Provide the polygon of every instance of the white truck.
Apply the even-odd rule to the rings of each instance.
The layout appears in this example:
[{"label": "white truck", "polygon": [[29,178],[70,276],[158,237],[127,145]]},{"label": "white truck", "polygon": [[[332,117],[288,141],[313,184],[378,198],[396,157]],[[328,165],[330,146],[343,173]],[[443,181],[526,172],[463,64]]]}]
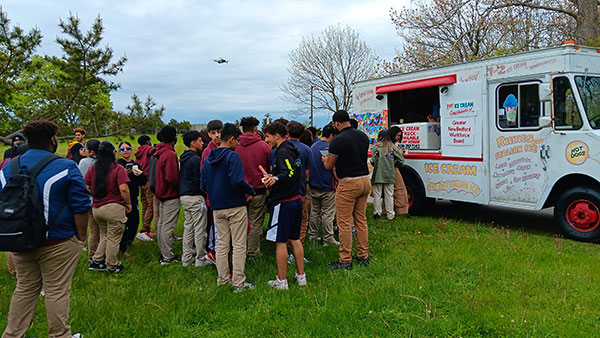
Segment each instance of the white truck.
[{"label": "white truck", "polygon": [[405,164],[401,171],[409,193],[412,213],[426,211],[436,199],[536,210],[553,207],[556,224],[570,237],[582,241],[600,240],[600,49],[578,46],[568,41],[562,46],[475,61],[364,81],[356,83],[353,93],[353,109],[356,114],[378,114],[387,119],[387,127],[398,125],[403,131],[401,147],[405,149]]}]

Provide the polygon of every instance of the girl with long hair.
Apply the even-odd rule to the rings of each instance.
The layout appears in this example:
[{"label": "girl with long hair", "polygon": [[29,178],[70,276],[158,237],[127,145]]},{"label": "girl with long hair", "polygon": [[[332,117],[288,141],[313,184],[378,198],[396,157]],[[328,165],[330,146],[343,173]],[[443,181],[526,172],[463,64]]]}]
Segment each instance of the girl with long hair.
[{"label": "girl with long hair", "polygon": [[394,185],[396,178],[395,172],[397,168],[401,167],[404,161],[403,157],[397,146],[391,141],[389,131],[383,130],[379,132],[377,141],[374,145],[370,162],[374,167],[371,179],[374,197],[374,219],[378,219],[382,212],[382,192],[385,205],[388,220],[394,219],[395,215],[393,199]]},{"label": "girl with long hair", "polygon": [[126,214],[132,211],[130,195],[128,184],[130,180],[124,168],[116,164],[116,149],[112,143],[104,141],[99,146],[95,164],[87,172],[84,179],[87,187],[92,196],[92,214],[98,225],[100,234],[100,241],[89,267],[90,270],[102,270],[117,274],[123,270],[123,266],[118,259],[119,245],[121,241],[127,219]]}]

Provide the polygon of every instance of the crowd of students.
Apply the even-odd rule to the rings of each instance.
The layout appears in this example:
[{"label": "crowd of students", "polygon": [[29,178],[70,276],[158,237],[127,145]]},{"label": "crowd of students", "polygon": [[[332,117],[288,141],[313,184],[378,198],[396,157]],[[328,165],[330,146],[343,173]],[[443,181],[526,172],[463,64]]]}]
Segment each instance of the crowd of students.
[{"label": "crowd of students", "polygon": [[[157,134],[158,144],[153,145],[149,136],[138,137],[138,148],[132,159],[133,147],[128,141],[120,142],[117,147],[109,141],[85,140],[85,129],[75,129],[75,141],[70,143],[67,157],[76,162],[83,186],[88,190],[91,208],[87,217],[89,269],[118,274],[125,269],[120,258],[131,258],[127,250],[134,240],[149,242],[155,237],[160,251],[158,263],[164,265],[179,263],[186,267],[216,265],[218,285],[231,285],[236,292],[255,288],[254,283],[246,281],[245,264],[247,256],[261,256],[261,241],[265,236],[263,224],[268,211],[269,217],[266,239],[276,243],[277,276],[267,283],[275,289],[288,289],[287,264],[296,265],[294,278],[299,286],[307,285],[304,251],[305,241],[340,246],[338,260],[328,266],[334,269],[352,269],[352,260],[361,265],[369,265],[368,228],[366,218],[366,201],[372,189],[374,196],[374,215],[377,219],[382,213],[382,197],[388,219],[408,212],[406,189],[398,170],[403,161],[402,154],[394,144],[401,135],[401,131],[393,129],[381,132],[372,152],[373,176],[369,176],[368,164],[369,138],[353,126],[347,112],[340,110],[333,115],[333,122],[323,127],[320,138],[314,128],[306,128],[299,122],[280,119],[258,129],[259,121],[252,116],[241,119],[241,130],[236,125],[215,120],[209,122],[205,130],[188,132],[181,136],[187,149],[178,157],[174,147],[178,140],[176,129],[166,125]],[[22,154],[25,135],[16,135],[8,158]],[[183,237],[178,239],[174,234],[181,208],[184,214]],[[182,251],[180,257],[175,253],[172,243],[182,239]],[[357,256],[351,257],[353,237],[356,237]],[[50,141],[41,148],[52,150],[54,143]],[[76,234],[78,242],[82,242],[79,229]],[[335,237],[336,226],[339,230],[339,242]],[[138,197],[141,201],[141,221]]]}]

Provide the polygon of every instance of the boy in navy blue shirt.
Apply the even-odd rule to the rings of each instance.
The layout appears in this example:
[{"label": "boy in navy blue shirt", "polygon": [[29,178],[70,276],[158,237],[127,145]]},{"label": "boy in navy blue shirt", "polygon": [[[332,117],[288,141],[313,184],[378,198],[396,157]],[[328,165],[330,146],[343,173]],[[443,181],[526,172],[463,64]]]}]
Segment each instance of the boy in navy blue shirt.
[{"label": "boy in navy blue shirt", "polygon": [[[45,221],[56,220],[50,224],[46,239],[41,246],[31,251],[12,253],[17,273],[17,284],[11,300],[7,323],[3,337],[23,337],[32,324],[38,299],[43,286],[48,324],[48,336],[59,337],[71,336],[71,330],[68,324],[71,283],[77,263],[82,252],[87,230],[88,212],[92,205],[80,171],[75,162],[60,158],[51,162],[42,169],[36,178],[44,208]],[[19,163],[22,170],[30,170],[42,159],[56,152],[57,146],[56,134],[59,128],[55,123],[45,120],[29,122],[24,131],[30,149],[21,156]],[[5,187],[12,174],[8,164],[0,173],[0,190]]]},{"label": "boy in navy blue shirt", "polygon": [[[244,180],[245,174],[241,157],[234,151],[238,144],[241,133],[240,129],[231,123],[226,123],[221,130],[221,142],[218,148],[212,149],[202,167],[201,176],[201,187],[207,192],[217,230],[217,239],[216,262],[218,276],[217,285],[232,284],[236,292],[254,288],[254,283],[246,282],[245,269],[247,233],[248,224],[246,195],[253,196],[256,191]],[[229,254],[230,246],[233,247],[232,261],[233,269],[232,279],[229,275]]]},{"label": "boy in navy blue shirt", "polygon": [[315,142],[311,148],[312,163],[309,180],[311,201],[310,221],[308,231],[308,236],[309,240],[317,241],[319,229],[319,224],[322,224],[323,232],[323,246],[340,244],[334,237],[334,232],[333,225],[336,213],[335,202],[335,185],[333,172],[325,169],[321,160],[322,156],[327,153],[331,142],[336,132],[335,127],[329,123],[323,129],[321,139]]}]

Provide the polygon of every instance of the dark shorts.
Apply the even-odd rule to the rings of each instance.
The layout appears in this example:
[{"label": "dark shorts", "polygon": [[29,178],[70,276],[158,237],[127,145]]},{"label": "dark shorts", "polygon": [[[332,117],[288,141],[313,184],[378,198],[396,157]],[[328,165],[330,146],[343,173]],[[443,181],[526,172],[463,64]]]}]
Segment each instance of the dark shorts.
[{"label": "dark shorts", "polygon": [[[290,240],[298,240],[300,236],[300,230],[302,218],[302,199],[298,199],[293,201],[277,203],[271,206],[269,212],[270,212],[269,229],[275,224],[278,226],[276,238],[276,242],[284,243]],[[274,211],[279,205],[279,211],[276,219],[274,219]]]}]

